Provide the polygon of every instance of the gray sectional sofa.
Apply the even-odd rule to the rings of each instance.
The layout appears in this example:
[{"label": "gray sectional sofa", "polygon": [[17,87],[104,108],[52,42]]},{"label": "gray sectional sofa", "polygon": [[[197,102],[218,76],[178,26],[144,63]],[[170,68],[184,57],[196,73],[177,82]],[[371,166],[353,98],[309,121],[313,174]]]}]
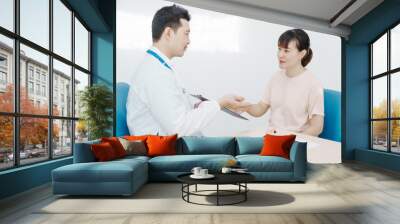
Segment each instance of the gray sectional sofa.
[{"label": "gray sectional sofa", "polygon": [[296,142],[291,146],[290,159],[273,156],[258,156],[263,144],[263,137],[184,137],[177,140],[177,155],[151,157],[143,156],[129,156],[121,159],[105,162],[96,162],[89,145],[99,142],[95,141],[75,144],[74,163],[66,166],[60,167],[52,171],[53,194],[84,195],[132,195],[142,186],[148,182],[175,181],[178,175],[189,172],[194,167],[199,166],[208,169],[212,172],[218,172],[231,159],[236,159],[241,168],[247,168],[249,172],[255,176],[256,181],[263,182],[277,181],[298,182],[305,182],[307,165],[306,143]]}]

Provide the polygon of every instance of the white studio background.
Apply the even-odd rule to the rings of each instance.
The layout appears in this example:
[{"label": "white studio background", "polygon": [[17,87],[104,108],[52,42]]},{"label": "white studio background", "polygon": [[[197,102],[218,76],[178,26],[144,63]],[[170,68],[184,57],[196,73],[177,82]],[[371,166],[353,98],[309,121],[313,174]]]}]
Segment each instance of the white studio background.
[{"label": "white studio background", "polygon": [[[190,35],[191,43],[183,58],[174,58],[172,62],[187,90],[196,93],[200,93],[209,98],[217,99],[223,95],[232,93],[244,96],[249,101],[255,103],[259,101],[263,93],[264,88],[269,78],[279,69],[277,57],[277,41],[280,35],[285,31],[293,28],[251,19],[181,5],[188,10],[192,18],[190,22],[191,31]],[[162,7],[172,5],[173,3],[160,0],[137,1],[123,0],[117,0],[117,82],[125,82],[130,83],[130,79],[145,53],[152,43],[151,34],[151,21],[156,11]],[[322,83],[325,88],[341,91],[341,41],[339,37],[310,31],[306,31],[309,35],[314,56],[307,68],[313,72]],[[259,118],[253,118],[245,114],[250,120],[246,121],[235,118],[220,112],[213,121],[202,133],[207,136],[230,136],[245,131],[267,127],[267,114]]]}]

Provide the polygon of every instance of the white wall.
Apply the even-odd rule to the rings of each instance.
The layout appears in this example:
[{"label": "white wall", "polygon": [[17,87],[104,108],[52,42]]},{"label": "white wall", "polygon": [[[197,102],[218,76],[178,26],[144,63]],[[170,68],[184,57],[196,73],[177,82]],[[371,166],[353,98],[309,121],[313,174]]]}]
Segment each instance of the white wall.
[{"label": "white wall", "polygon": [[[207,97],[216,99],[225,94],[233,93],[241,95],[252,102],[258,102],[262,94],[267,81],[278,68],[276,53],[277,49],[277,41],[282,32],[292,28],[245,18],[184,6],[192,16],[190,23],[191,29],[191,43],[184,57],[173,59],[173,64],[188,90],[196,93],[200,93]],[[137,1],[117,0],[117,82],[129,82],[130,78],[145,52],[151,44],[151,22],[154,14],[159,8],[173,4],[167,1],[151,0],[138,4]],[[311,47],[314,53],[314,58],[307,67],[315,74],[326,88],[341,91],[341,42],[339,37],[308,31],[311,41]],[[209,136],[233,135],[244,131],[267,126],[267,114],[260,118],[252,118],[248,121],[240,120],[220,112],[212,123],[202,133]]]}]

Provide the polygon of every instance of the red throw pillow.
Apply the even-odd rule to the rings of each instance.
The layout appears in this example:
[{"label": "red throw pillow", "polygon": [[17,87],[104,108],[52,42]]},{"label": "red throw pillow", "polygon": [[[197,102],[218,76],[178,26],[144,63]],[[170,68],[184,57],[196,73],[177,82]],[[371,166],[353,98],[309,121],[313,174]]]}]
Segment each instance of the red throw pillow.
[{"label": "red throw pillow", "polygon": [[96,144],[92,144],[91,147],[91,149],[97,161],[107,161],[112,160],[117,158],[117,157],[113,148],[111,144],[107,142],[103,142],[103,143]]},{"label": "red throw pillow", "polygon": [[116,154],[117,158],[125,157],[126,155],[126,150],[125,150],[117,137],[103,137],[101,140],[101,142],[106,142],[110,143]]},{"label": "red throw pillow", "polygon": [[290,157],[290,149],[294,141],[295,141],[296,135],[284,135],[278,136],[280,135],[274,135],[266,134],[264,137],[264,144],[262,149],[261,150],[260,155],[265,156],[278,156],[283,157],[289,159]]},{"label": "red throw pillow", "polygon": [[175,155],[176,153],[176,147],[177,135],[174,135],[170,136],[148,136],[146,141],[148,149],[148,156],[155,157],[153,156],[170,155]]},{"label": "red throw pillow", "polygon": [[138,140],[143,141],[145,142],[149,135],[143,135],[141,136],[123,136],[124,139],[131,141],[136,141]]}]

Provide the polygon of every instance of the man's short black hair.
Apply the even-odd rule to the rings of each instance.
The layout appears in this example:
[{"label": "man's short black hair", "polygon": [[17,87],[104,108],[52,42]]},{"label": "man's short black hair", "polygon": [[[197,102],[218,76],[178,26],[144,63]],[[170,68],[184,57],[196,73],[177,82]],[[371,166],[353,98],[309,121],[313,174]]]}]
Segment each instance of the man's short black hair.
[{"label": "man's short black hair", "polygon": [[170,27],[175,31],[181,26],[180,19],[184,19],[188,21],[190,21],[190,17],[189,12],[185,9],[181,7],[174,4],[175,5],[169,6],[167,6],[162,8],[157,11],[153,18],[152,25],[152,34],[153,42],[154,42],[158,41],[161,37],[162,34],[166,27]]}]

